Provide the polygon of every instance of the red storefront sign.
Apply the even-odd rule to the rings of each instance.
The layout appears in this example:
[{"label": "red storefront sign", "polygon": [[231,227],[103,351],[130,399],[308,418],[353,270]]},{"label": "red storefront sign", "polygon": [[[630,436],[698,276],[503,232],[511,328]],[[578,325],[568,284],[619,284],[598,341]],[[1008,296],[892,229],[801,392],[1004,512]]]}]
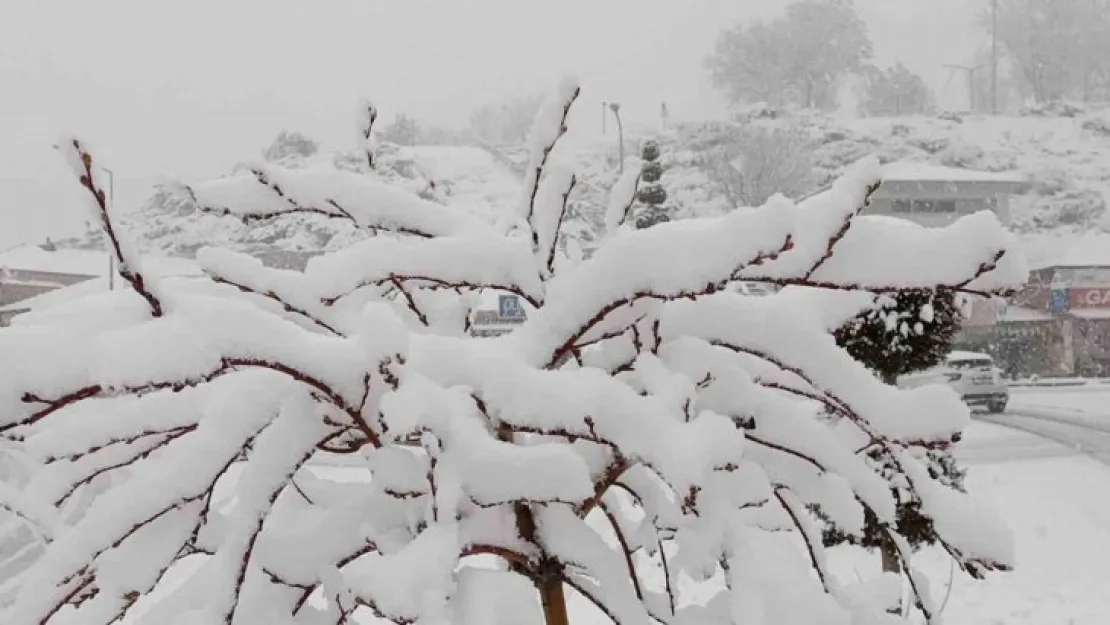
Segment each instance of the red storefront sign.
[{"label": "red storefront sign", "polygon": [[1070,307],[1074,309],[1079,308],[1110,308],[1110,287],[1090,288],[1083,288],[1075,287],[1068,289],[1068,296]]}]

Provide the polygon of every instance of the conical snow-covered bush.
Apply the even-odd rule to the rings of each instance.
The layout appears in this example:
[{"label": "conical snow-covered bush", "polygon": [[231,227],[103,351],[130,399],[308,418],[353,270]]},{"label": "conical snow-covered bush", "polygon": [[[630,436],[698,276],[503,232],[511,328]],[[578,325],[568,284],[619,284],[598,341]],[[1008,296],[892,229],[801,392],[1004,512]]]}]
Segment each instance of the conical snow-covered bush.
[{"label": "conical snow-covered bush", "polygon": [[[3,587],[14,599],[0,611],[4,625],[140,623],[158,624],[319,625],[382,618],[403,624],[567,623],[565,593],[578,592],[620,625],[734,623],[747,625],[881,623],[888,607],[840,581],[826,565],[815,508],[842,531],[860,533],[869,509],[899,547],[923,612],[934,613],[927,583],[912,566],[909,547],[891,528],[895,513],[890,485],[860,453],[878,448],[933,522],[938,541],[971,576],[1007,567],[1013,554],[1005,532],[970,498],[929,478],[920,450],[951,445],[969,419],[965,405],[947,388],[896,389],[883,385],[838,347],[829,332],[870,305],[875,293],[917,287],[1003,293],[1024,281],[1026,271],[1010,237],[989,212],[968,217],[945,229],[927,230],[858,215],[880,182],[877,161],[862,161],[828,191],[795,205],[779,197],[763,208],[636,231],[624,224],[636,185],[618,187],[605,241],[588,261],[564,259],[556,243],[574,176],[559,164],[557,146],[579,87],[568,81],[539,113],[530,138],[531,162],[515,222],[492,227],[457,210],[390,189],[371,174],[318,168],[290,170],[268,164],[188,189],[199,208],[255,221],[311,211],[382,233],[340,252],[314,258],[303,273],[269,269],[243,255],[207,248],[197,255],[211,280],[155,281],[113,223],[90,150],[74,139],[64,147],[130,288],[22,317],[0,336],[0,437],[28,469],[26,480],[0,488],[0,502],[41,545],[41,554]],[[528,320],[504,338],[470,338],[467,333],[470,307],[481,290],[517,295],[528,310]],[[743,297],[726,288],[735,280],[787,286],[774,297]],[[314,467],[343,459],[355,478],[335,479]],[[71,501],[94,494],[75,514]],[[693,603],[690,582],[705,581]]]}]

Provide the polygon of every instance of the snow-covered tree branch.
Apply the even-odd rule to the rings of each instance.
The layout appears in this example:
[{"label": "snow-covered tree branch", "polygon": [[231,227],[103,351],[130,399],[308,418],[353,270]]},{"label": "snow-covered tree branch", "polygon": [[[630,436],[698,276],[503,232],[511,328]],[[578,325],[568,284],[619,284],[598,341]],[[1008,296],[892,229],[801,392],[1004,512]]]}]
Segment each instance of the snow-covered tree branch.
[{"label": "snow-covered tree branch", "polygon": [[[345,623],[363,614],[400,623],[568,623],[566,588],[580,594],[618,625],[712,623],[822,624],[884,613],[880,601],[861,603],[826,565],[816,515],[849,533],[862,533],[867,510],[899,546],[925,616],[933,615],[932,599],[897,531],[891,485],[856,450],[877,445],[933,521],[939,542],[972,576],[1011,566],[1006,532],[967,496],[933,480],[915,451],[956,441],[969,418],[966,407],[946,388],[897,389],[884,385],[837,346],[830,332],[871,305],[875,292],[924,287],[996,293],[1023,283],[1026,269],[1009,236],[988,212],[933,231],[858,215],[880,182],[877,161],[863,160],[829,190],[796,205],[779,196],[762,208],[717,218],[669,222],[640,231],[619,228],[635,190],[634,177],[615,193],[609,234],[590,260],[563,263],[555,244],[574,177],[552,157],[579,86],[566,81],[537,117],[531,139],[532,159],[513,233],[460,211],[393,190],[374,175],[317,168],[292,170],[269,164],[191,189],[200,207],[252,220],[313,211],[383,233],[340,252],[313,258],[304,273],[274,270],[239,254],[207,248],[197,255],[210,280],[165,281],[153,295],[139,272],[131,287],[40,314],[27,314],[1,333],[0,391],[0,435],[35,463],[28,484],[0,492],[0,505],[43,527],[43,553],[12,582],[16,599],[0,611],[4,624],[223,623],[235,625]],[[516,294],[530,305],[529,319],[509,336],[483,340],[464,334],[473,296],[483,291]],[[762,281],[788,287],[772,297],[748,298],[728,290],[734,281]],[[719,580],[708,603],[690,603],[677,579]],[[311,469],[343,455],[361,479],[336,481]],[[74,494],[96,490],[90,506],[70,522],[56,520]],[[117,247],[121,268],[134,266],[123,242]],[[79,180],[99,198],[86,165]],[[108,213],[102,212],[105,231],[120,241]]]}]

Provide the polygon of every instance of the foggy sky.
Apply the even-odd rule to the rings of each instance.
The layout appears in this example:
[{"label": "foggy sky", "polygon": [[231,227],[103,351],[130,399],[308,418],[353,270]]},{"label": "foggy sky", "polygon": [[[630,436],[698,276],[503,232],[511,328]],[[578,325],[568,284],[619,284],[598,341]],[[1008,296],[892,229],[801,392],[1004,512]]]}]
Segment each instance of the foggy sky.
[{"label": "foggy sky", "polygon": [[[596,111],[599,100],[619,100],[629,121],[653,119],[664,100],[675,119],[698,119],[720,114],[724,105],[709,84],[702,64],[719,30],[741,18],[770,16],[781,10],[782,0],[147,0],[0,0],[0,248],[81,231],[86,217],[76,200],[79,189],[50,147],[63,132],[74,132],[93,146],[100,161],[115,170],[120,207],[133,209],[147,197],[152,183],[165,175],[191,180],[224,173],[236,162],[259,153],[280,129],[296,129],[320,141],[327,150],[353,145],[353,106],[358,97],[367,96],[377,103],[386,121],[400,110],[428,122],[462,125],[476,104],[546,87],[570,71],[585,83],[579,114]],[[971,18],[985,0],[855,0],[869,27],[880,64],[900,60],[927,77],[942,105],[963,106],[966,96],[958,77],[951,80],[943,64],[965,62],[978,43]],[[582,131],[592,132],[592,119],[577,124]]]}]

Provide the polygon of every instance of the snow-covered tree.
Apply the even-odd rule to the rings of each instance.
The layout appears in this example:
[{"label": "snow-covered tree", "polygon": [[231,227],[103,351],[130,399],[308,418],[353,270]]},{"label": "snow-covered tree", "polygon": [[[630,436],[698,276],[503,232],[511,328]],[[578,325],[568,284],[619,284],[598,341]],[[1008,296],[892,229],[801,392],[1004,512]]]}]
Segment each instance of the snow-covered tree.
[{"label": "snow-covered tree", "polygon": [[[931,479],[918,450],[951,445],[969,419],[967,409],[946,387],[897,390],[882,384],[837,346],[829,331],[873,304],[873,292],[942,286],[956,290],[1007,291],[1025,279],[1025,265],[992,213],[977,214],[941,230],[905,230],[897,222],[857,216],[880,181],[877,160],[862,161],[827,191],[796,205],[780,198],[764,208],[634,230],[623,224],[637,188],[625,180],[615,188],[605,241],[587,261],[564,259],[555,244],[575,176],[561,164],[558,143],[579,88],[568,80],[540,112],[529,136],[530,166],[511,230],[387,187],[372,173],[266,165],[189,188],[199,208],[253,222],[299,213],[321,214],[385,234],[310,261],[304,273],[268,269],[249,257],[212,248],[197,254],[211,281],[155,279],[115,225],[91,151],[80,141],[66,141],[67,154],[130,288],[24,316],[0,337],[0,437],[27,468],[27,479],[0,489],[0,506],[18,516],[42,544],[42,554],[5,586],[16,598],[0,612],[4,625],[115,623],[282,625],[356,622],[363,615],[412,624],[568,624],[566,592],[578,593],[618,625],[718,623],[771,624],[884,623],[886,605],[863,585],[845,585],[827,565],[812,505],[844,531],[860,533],[868,510],[899,549],[926,616],[934,614],[933,599],[897,532],[889,484],[857,451],[877,447],[933,521],[938,543],[973,577],[1009,566],[1012,547],[1000,523],[965,495]],[[485,290],[518,296],[529,310],[527,321],[509,336],[482,340],[465,334],[472,293]],[[785,286],[778,295],[751,299],[730,291],[735,280]],[[314,467],[343,459],[354,476],[331,478]],[[68,516],[71,499],[101,489],[80,514]]]},{"label": "snow-covered tree", "polygon": [[[962,316],[953,290],[907,290],[878,297],[873,308],[859,314],[834,332],[838,344],[887,384],[895,385],[900,376],[941,364],[950,351],[961,324]],[[891,490],[898,506],[896,529],[915,550],[933,544],[934,536],[931,519],[922,513],[919,502],[896,487]],[[851,543],[880,550],[884,570],[897,572],[900,567],[898,551],[872,515],[867,515],[863,536],[853,536],[829,527],[825,534],[827,544]],[[962,490],[965,472],[957,466],[951,452],[934,448],[926,452],[924,458],[932,474],[949,486]],[[892,466],[884,463],[880,449],[871,449],[869,454],[883,472],[891,472]]]},{"label": "snow-covered tree", "polygon": [[861,109],[867,116],[894,116],[923,114],[928,112],[933,105],[934,98],[928,86],[922,78],[899,62],[887,68],[881,68],[874,66],[866,66],[863,70],[862,98]]},{"label": "snow-covered tree", "polygon": [[800,126],[788,125],[730,124],[707,130],[709,136],[699,140],[698,166],[716,189],[725,196],[732,206],[760,206],[777,192],[792,198],[798,198],[812,191],[816,180],[812,151],[814,143],[807,130]]},{"label": "snow-covered tree", "polygon": [[849,0],[801,0],[787,5],[783,16],[771,20],[742,23],[719,34],[714,52],[706,61],[714,85],[734,104],[766,103],[775,106],[789,104],[810,108],[832,109],[836,107],[838,90],[843,79],[857,70],[872,54],[872,46],[865,24]]},{"label": "snow-covered tree", "polygon": [[650,139],[645,141],[641,150],[641,166],[637,198],[642,205],[637,212],[635,223],[637,228],[647,228],[670,220],[669,210],[664,206],[667,200],[667,192],[660,181],[664,172],[663,166],[660,160],[661,152],[658,140]]},{"label": "snow-covered tree", "polygon": [[269,161],[280,161],[291,156],[305,158],[314,155],[319,150],[319,144],[301,133],[294,131],[288,131],[282,130],[264,153],[264,158]]},{"label": "snow-covered tree", "polygon": [[1053,0],[998,0],[996,16],[988,10],[981,13],[980,22],[986,32],[996,28],[1000,46],[1022,79],[1026,94],[1032,96],[1038,104],[1070,97],[1084,100],[1105,99],[1110,91],[1110,3],[1105,0],[1079,0],[1064,2]]},{"label": "snow-covered tree", "polygon": [[544,101],[543,94],[533,94],[525,97],[517,97],[497,103],[488,103],[474,109],[470,115],[469,128],[474,137],[485,144],[502,145],[518,145],[525,141],[533,119]]}]

